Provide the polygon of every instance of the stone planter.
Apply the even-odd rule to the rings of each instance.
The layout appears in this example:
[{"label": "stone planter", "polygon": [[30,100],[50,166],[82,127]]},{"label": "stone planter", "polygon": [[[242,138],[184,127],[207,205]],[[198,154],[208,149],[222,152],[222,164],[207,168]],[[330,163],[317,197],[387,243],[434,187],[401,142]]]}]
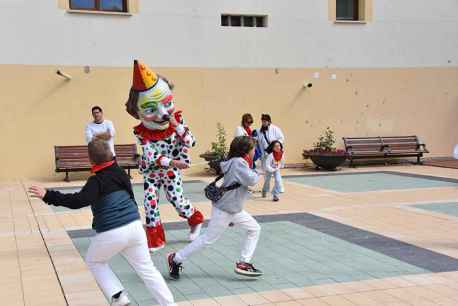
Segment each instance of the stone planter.
[{"label": "stone planter", "polygon": [[324,152],[304,151],[303,155],[305,159],[306,158],[310,158],[315,165],[317,170],[321,169],[329,171],[336,171],[338,167],[342,165],[347,159],[347,154],[344,152]]},{"label": "stone planter", "polygon": [[218,175],[220,175],[222,172],[220,166],[220,162],[224,160],[225,159],[218,154],[210,152],[211,153],[204,153],[200,155],[199,156],[208,162],[209,167]]}]

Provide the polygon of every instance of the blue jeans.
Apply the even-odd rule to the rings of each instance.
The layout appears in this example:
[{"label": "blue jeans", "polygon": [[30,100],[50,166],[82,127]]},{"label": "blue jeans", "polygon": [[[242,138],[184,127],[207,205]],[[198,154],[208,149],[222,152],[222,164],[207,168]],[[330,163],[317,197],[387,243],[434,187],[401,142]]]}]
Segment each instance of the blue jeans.
[{"label": "blue jeans", "polygon": [[281,194],[282,178],[279,170],[278,170],[274,172],[265,172],[265,178],[263,188],[262,190],[264,194],[270,191],[270,184],[271,178],[273,175],[274,179],[274,186],[272,190],[272,196],[277,196],[280,192]]}]

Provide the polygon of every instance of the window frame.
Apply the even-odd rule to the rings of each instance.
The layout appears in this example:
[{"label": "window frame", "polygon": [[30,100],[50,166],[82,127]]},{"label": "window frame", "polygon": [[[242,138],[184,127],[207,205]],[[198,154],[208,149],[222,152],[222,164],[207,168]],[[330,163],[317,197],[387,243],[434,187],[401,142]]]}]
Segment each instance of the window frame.
[{"label": "window frame", "polygon": [[99,12],[104,13],[102,12],[113,13],[119,13],[123,14],[125,13],[129,13],[129,9],[128,0],[122,0],[123,9],[122,11],[116,10],[102,9],[101,6],[101,1],[104,1],[102,0],[94,0],[95,8],[76,8],[72,7],[72,0],[69,0],[69,9],[73,11],[82,11],[95,12]]}]

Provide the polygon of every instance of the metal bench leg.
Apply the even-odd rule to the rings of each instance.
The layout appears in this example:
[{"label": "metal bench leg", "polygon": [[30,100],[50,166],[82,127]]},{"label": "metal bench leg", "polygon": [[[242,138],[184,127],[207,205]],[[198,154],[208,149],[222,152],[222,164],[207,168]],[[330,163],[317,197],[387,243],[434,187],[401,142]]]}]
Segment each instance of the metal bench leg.
[{"label": "metal bench leg", "polygon": [[417,163],[418,165],[422,164],[421,159],[421,155],[418,155],[417,158]]},{"label": "metal bench leg", "polygon": [[70,182],[69,175],[68,171],[67,173],[66,171],[66,175],[64,179],[65,182]]},{"label": "metal bench leg", "polygon": [[130,173],[130,168],[128,168],[128,175],[131,180],[132,178],[132,177]]}]

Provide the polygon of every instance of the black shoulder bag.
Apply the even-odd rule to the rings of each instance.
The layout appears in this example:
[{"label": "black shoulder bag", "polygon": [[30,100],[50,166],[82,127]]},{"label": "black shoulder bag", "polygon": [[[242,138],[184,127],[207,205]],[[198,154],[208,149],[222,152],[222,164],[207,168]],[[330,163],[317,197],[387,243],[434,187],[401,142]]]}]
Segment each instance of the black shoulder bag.
[{"label": "black shoulder bag", "polygon": [[[231,186],[223,187],[217,186],[216,183],[224,177],[224,174],[222,174],[219,176],[211,183],[204,188],[205,196],[210,200],[213,202],[216,202],[220,200],[227,191],[235,190],[241,186],[241,184],[237,182],[230,185]],[[228,172],[231,169],[229,168]]]}]

